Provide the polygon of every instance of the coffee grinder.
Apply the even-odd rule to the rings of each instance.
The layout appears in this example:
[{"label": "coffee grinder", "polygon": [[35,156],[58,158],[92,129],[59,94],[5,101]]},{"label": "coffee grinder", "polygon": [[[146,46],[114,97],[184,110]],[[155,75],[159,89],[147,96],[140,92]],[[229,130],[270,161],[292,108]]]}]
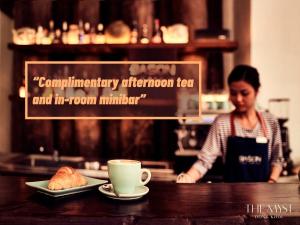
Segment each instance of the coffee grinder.
[{"label": "coffee grinder", "polygon": [[290,157],[290,153],[293,151],[290,148],[289,139],[289,135],[288,128],[285,124],[289,119],[289,101],[291,101],[287,98],[275,98],[273,99],[269,99],[269,111],[274,115],[277,117],[279,123],[281,134],[282,143],[283,157],[284,162],[283,165],[283,170],[282,174],[286,176],[287,175],[291,175],[292,173],[293,165],[294,167],[293,162]]}]

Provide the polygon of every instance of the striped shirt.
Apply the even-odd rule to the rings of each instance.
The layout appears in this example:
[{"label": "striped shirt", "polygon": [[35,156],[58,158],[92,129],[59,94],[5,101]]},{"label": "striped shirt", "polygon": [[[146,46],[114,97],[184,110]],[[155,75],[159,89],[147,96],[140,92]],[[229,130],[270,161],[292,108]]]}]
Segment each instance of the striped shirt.
[{"label": "striped shirt", "polygon": [[[230,117],[230,113],[217,116],[211,127],[205,142],[201,150],[198,155],[198,159],[193,166],[195,168],[203,175],[210,169],[218,156],[221,156],[224,164],[225,162],[227,147],[227,139],[231,134]],[[274,164],[282,165],[282,148],[281,135],[278,121],[275,116],[267,112],[261,112],[262,119],[265,121],[267,131],[268,145],[268,157],[270,165],[276,165]],[[260,122],[257,123],[254,129],[249,129],[243,128],[237,120],[238,119],[234,119],[234,124],[235,128],[236,136],[244,137],[255,138],[259,136],[264,136],[263,130]]]}]

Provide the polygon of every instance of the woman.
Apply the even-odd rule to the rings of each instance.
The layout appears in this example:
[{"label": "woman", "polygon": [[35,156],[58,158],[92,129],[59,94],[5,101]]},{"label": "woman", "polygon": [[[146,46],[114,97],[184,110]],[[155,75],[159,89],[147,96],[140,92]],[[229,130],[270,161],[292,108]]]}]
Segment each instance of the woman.
[{"label": "woman", "polygon": [[177,179],[177,183],[193,183],[202,178],[210,168],[218,156],[222,156],[224,164],[224,180],[228,182],[268,182],[273,183],[277,181],[282,169],[281,161],[282,155],[282,146],[279,125],[277,119],[269,113],[265,112],[257,112],[255,108],[255,104],[260,85],[259,75],[256,69],[252,67],[244,65],[240,65],[235,67],[228,77],[228,82],[230,93],[230,100],[236,108],[232,113],[219,115],[213,123],[206,140],[201,150],[198,155],[198,161],[191,167],[187,173],[180,174]]}]

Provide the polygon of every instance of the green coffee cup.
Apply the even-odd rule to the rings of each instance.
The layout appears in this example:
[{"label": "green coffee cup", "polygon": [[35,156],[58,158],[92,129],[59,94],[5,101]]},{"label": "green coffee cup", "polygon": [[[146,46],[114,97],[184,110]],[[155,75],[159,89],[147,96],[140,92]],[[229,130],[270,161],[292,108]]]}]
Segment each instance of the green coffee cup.
[{"label": "green coffee cup", "polygon": [[[141,161],[122,159],[113,159],[115,160],[111,160],[107,161],[109,178],[113,186],[114,191],[116,195],[123,194],[130,194],[134,193],[136,187],[145,185],[149,182],[151,178],[151,174],[150,170],[141,168]],[[143,182],[142,177],[143,172],[147,174],[147,177]]]}]

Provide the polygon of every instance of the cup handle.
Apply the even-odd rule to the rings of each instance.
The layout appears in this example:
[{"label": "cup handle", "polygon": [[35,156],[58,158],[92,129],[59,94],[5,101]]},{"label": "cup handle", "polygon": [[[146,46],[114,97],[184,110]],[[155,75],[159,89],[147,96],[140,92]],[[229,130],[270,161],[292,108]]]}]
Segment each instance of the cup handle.
[{"label": "cup handle", "polygon": [[140,184],[141,185],[145,185],[150,181],[151,177],[151,173],[149,169],[143,169],[145,168],[141,169],[141,175],[143,175],[143,173],[147,173],[147,177],[146,180],[142,181],[141,179]]}]

